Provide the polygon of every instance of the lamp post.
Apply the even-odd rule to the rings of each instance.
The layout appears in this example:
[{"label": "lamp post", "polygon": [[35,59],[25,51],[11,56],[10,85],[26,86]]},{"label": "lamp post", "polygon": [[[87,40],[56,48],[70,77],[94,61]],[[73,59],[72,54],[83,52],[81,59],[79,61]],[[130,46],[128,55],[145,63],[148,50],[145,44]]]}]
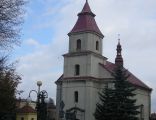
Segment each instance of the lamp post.
[{"label": "lamp post", "polygon": [[45,101],[46,98],[48,98],[48,93],[44,90],[40,91],[40,86],[41,88],[42,82],[41,81],[37,81],[38,91],[34,90],[31,90],[29,93],[28,101],[31,101],[31,97],[30,96],[32,92],[35,92],[37,95],[36,107],[37,113],[37,120],[47,120],[47,105]]}]

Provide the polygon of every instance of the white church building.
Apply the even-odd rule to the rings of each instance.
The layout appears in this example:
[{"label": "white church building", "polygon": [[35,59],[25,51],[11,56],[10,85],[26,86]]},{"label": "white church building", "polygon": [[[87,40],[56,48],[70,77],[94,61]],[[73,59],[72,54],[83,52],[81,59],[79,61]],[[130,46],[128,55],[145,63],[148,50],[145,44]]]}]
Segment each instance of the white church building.
[{"label": "white church building", "polygon": [[[115,59],[115,63],[109,62],[106,57],[102,55],[103,47],[103,40],[104,36],[98,27],[95,20],[95,14],[91,10],[89,5],[87,0],[82,10],[78,15],[78,19],[75,25],[72,30],[68,33],[69,39],[69,49],[68,53],[64,54],[64,71],[61,77],[56,81],[57,87],[57,93],[56,106],[58,116],[58,120],[65,119],[72,119],[72,116],[74,113],[77,120],[95,120],[94,115],[95,110],[97,101],[99,103],[99,97],[98,93],[107,85],[111,87],[114,80],[112,73],[114,69],[117,64],[123,64],[123,61],[121,53],[121,46],[119,41],[117,47],[117,54]],[[151,107],[151,93],[152,89],[149,87],[130,72],[128,71],[130,74],[128,81],[134,85],[138,89],[134,92],[136,92],[136,96],[135,96],[137,100],[136,104],[140,106],[140,114],[139,116],[140,120],[149,120]]]}]

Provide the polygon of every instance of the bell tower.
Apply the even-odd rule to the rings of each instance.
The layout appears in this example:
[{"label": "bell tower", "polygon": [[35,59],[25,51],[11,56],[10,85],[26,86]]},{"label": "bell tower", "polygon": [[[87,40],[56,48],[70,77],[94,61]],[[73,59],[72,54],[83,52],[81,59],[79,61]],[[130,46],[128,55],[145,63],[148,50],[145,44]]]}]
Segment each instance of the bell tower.
[{"label": "bell tower", "polygon": [[[103,63],[106,58],[102,56],[102,52],[103,48],[102,49],[104,35],[101,32],[96,23],[95,18],[95,14],[92,12],[88,3],[88,1],[87,0],[81,12],[79,13],[78,14],[78,19],[72,30],[68,33],[69,39],[69,49],[68,53],[64,55],[64,77],[68,77],[87,76],[98,77],[98,73],[96,73],[99,61]],[[94,71],[93,69],[94,67]]]},{"label": "bell tower", "polygon": [[96,15],[92,12],[88,3],[88,1],[87,0],[81,12],[79,13],[78,14],[78,19],[75,25],[71,31],[70,31],[68,35],[69,35],[69,52],[80,52],[89,51],[97,53],[102,55],[102,40],[104,36],[103,35],[99,29],[94,18],[95,16]]},{"label": "bell tower", "polygon": [[[64,54],[64,72],[62,76],[57,81],[57,109],[58,113],[63,113],[59,111],[65,110],[63,111],[65,112],[67,117],[68,117],[68,112],[70,117],[71,115],[75,110],[76,112],[76,118],[80,120],[94,120],[94,116],[93,115],[95,111],[96,104],[98,96],[98,94],[100,84],[96,82],[100,80],[99,79],[103,77],[101,74],[101,66],[98,64],[105,64],[107,59],[106,57],[102,56],[103,44],[103,40],[104,36],[97,25],[96,21],[95,20],[95,15],[91,10],[87,0],[86,0],[85,4],[82,10],[78,15],[78,19],[76,23],[72,29],[68,34],[69,38],[69,48],[68,53]],[[65,107],[60,110],[61,106],[62,100],[65,105]]]}]

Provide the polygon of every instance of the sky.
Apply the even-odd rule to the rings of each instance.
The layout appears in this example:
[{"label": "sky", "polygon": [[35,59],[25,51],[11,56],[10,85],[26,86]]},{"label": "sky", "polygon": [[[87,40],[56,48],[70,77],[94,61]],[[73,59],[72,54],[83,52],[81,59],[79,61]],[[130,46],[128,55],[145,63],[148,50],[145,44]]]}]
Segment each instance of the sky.
[{"label": "sky", "polygon": [[[77,14],[82,10],[85,0],[31,0],[26,6],[26,12],[25,19],[24,23],[22,27],[22,42],[20,47],[16,47],[13,53],[14,54],[13,59],[19,61],[17,68],[18,73],[22,75],[22,82],[17,89],[25,91],[20,97],[27,98],[30,90],[37,89],[36,81],[41,80],[43,84],[41,88],[47,91],[49,96],[55,100],[56,98],[56,86],[55,81],[60,77],[63,72],[63,57],[62,55],[68,52],[68,34],[76,22],[77,18]],[[145,83],[153,89],[152,96],[152,111],[156,113],[156,46],[156,11],[155,7],[156,3],[156,0],[92,0],[88,0],[92,10],[96,15],[95,19],[100,29],[104,35],[103,44],[103,55],[108,58],[109,61],[114,62],[116,54],[116,47],[119,33],[123,50],[122,53],[124,60],[124,66],[130,71],[134,74]],[[36,96],[34,92],[32,96]]]}]

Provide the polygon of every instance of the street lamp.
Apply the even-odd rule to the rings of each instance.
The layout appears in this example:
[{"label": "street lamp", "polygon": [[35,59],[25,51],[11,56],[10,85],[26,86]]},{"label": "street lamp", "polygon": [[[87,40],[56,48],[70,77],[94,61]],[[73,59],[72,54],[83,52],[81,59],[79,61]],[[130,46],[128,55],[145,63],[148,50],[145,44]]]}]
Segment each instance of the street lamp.
[{"label": "street lamp", "polygon": [[29,93],[28,101],[30,102],[31,101],[31,97],[30,96],[32,92],[35,92],[37,95],[36,107],[37,113],[37,120],[46,120],[47,118],[46,119],[47,115],[47,105],[45,101],[46,98],[48,98],[48,93],[44,90],[40,91],[40,86],[41,88],[42,82],[41,81],[37,81],[38,91],[34,90],[31,90]]}]

